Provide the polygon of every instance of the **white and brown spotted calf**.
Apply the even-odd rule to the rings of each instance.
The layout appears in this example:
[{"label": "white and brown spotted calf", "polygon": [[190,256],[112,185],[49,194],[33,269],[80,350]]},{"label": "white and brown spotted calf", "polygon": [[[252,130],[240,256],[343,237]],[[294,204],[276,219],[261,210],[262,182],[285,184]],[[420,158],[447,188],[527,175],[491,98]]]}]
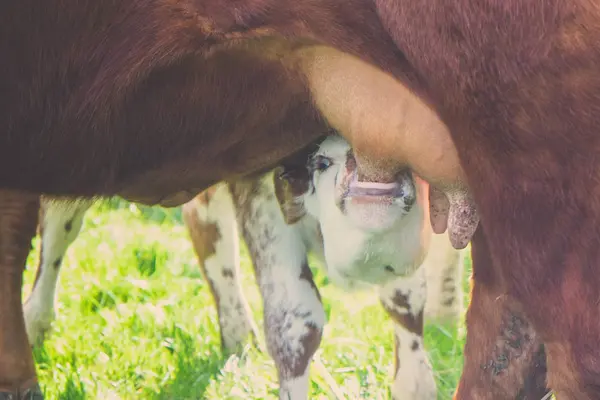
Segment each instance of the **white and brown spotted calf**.
[{"label": "white and brown spotted calf", "polygon": [[[353,193],[351,204],[336,204],[344,180],[353,174],[354,160],[348,144],[343,139],[333,136],[326,139],[310,157],[306,167],[275,171],[229,183],[221,183],[200,194],[183,208],[183,215],[204,275],[210,286],[218,310],[222,347],[233,351],[256,335],[256,329],[239,281],[239,228],[251,255],[264,306],[264,326],[268,349],[278,369],[281,399],[306,399],[308,395],[310,361],[320,342],[326,316],[307,261],[307,254],[310,250],[320,257],[332,280],[348,288],[376,286],[383,306],[395,323],[395,374],[392,392],[395,399],[436,399],[436,385],[423,343],[423,313],[439,320],[456,319],[462,310],[461,285],[462,253],[453,249],[446,235],[432,235],[428,223],[427,186],[408,174],[400,175],[394,193],[385,193],[380,183],[375,196],[366,185],[363,193]],[[58,203],[43,203],[40,224],[42,239],[41,261],[34,289],[25,306],[26,326],[31,343],[40,341],[53,320],[55,287],[61,261],[65,252],[79,232],[84,214],[91,203],[80,203],[66,208]]]}]

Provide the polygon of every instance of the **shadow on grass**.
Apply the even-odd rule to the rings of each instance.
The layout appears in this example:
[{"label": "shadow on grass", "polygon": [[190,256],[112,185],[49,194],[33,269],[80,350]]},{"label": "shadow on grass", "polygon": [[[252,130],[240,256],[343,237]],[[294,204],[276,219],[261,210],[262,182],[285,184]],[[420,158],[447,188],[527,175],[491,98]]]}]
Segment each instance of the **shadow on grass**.
[{"label": "shadow on grass", "polygon": [[219,375],[228,358],[228,354],[223,354],[219,348],[215,346],[206,351],[202,354],[198,354],[197,347],[197,342],[192,336],[175,326],[172,329],[173,342],[171,346],[166,346],[171,352],[175,360],[176,369],[175,367],[174,377],[163,386],[160,392],[154,396],[154,400],[170,400],[175,399],[180,400],[203,399],[206,391],[212,380]]},{"label": "shadow on grass", "polygon": [[[223,354],[217,344],[199,354],[198,349],[199,341],[179,327],[175,326],[165,332],[170,339],[163,342],[163,346],[173,356],[175,368],[170,377],[164,383],[157,393],[153,394],[146,392],[143,398],[159,400],[189,400],[204,399],[204,395],[212,380],[218,377],[228,360],[230,354]],[[78,364],[76,355],[72,354],[69,361],[64,360],[58,364],[53,364],[51,356],[43,345],[34,347],[34,358],[39,370],[50,367],[61,369],[62,375],[67,377],[58,393],[54,392],[51,397],[45,387],[44,382],[40,382],[43,391],[47,400],[59,399],[64,400],[87,400],[93,398],[91,394],[86,392],[84,384],[79,373],[80,369],[86,367]]]}]

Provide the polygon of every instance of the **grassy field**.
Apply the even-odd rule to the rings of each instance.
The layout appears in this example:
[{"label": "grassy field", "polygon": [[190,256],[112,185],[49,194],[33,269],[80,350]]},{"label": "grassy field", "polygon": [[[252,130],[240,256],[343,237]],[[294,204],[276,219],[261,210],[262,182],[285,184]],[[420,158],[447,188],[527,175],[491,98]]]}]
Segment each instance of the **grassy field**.
[{"label": "grassy field", "polygon": [[[48,399],[277,399],[276,370],[268,355],[248,346],[242,354],[229,356],[221,353],[216,312],[207,285],[200,275],[192,248],[178,211],[134,207],[122,202],[97,205],[88,213],[80,236],[70,249],[65,260],[59,285],[58,316],[51,335],[42,347],[34,349],[40,380]],[[328,376],[347,399],[388,399],[393,350],[392,326],[373,293],[346,293],[329,283],[326,277],[315,267],[315,279],[321,291],[328,318],[321,347],[317,355],[325,369],[312,368],[311,399],[335,399]],[[436,373],[440,399],[450,399],[462,367],[463,338],[456,327],[441,327],[427,324],[425,328],[426,342]],[[242,274],[246,294],[258,323],[262,325],[262,305],[247,254],[243,247]],[[39,242],[35,241],[35,250],[29,256],[25,293],[29,293],[34,278]]]}]

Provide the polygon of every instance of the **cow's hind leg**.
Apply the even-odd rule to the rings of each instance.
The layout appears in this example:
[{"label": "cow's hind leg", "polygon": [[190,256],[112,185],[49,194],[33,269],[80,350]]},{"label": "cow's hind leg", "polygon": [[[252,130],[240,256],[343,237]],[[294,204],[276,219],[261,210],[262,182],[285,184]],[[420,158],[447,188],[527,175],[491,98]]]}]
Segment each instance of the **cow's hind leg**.
[{"label": "cow's hind leg", "polygon": [[455,399],[468,400],[540,400],[547,393],[546,384],[546,361],[541,339],[515,302],[508,297],[502,287],[501,282],[495,272],[483,232],[480,226],[472,241],[472,251],[473,273],[471,299],[466,318],[467,326],[467,336],[464,356],[465,364]]},{"label": "cow's hind leg", "polygon": [[219,184],[203,192],[193,200],[183,206],[183,218],[189,232],[200,267],[204,277],[208,283],[217,308],[221,338],[221,344],[224,351],[233,352],[240,350],[249,339],[255,340],[257,331],[251,312],[242,290],[239,279],[239,238],[233,205],[229,191],[225,184]]},{"label": "cow's hind leg", "polygon": [[312,357],[320,344],[325,317],[319,294],[307,262],[305,245],[298,228],[286,224],[277,201],[273,192],[272,177],[268,175],[263,180],[232,184],[232,190],[238,212],[238,219],[243,231],[243,235],[250,251],[263,300],[264,310],[264,326],[268,351],[273,358],[278,371],[280,387],[279,399],[285,400],[304,400],[308,399],[309,377],[309,368]]},{"label": "cow's hind leg", "polygon": [[27,339],[22,308],[21,294],[23,279],[23,272],[28,254],[31,248],[31,241],[35,234],[39,207],[39,196],[11,191],[1,190],[0,195],[0,399],[4,400],[39,399],[43,397],[38,385],[32,352]]},{"label": "cow's hind leg", "polygon": [[392,389],[393,400],[432,400],[436,399],[437,390],[432,368],[429,362],[423,339],[423,330],[424,310],[427,293],[424,268],[420,267],[412,276],[398,279],[383,286],[380,290],[380,300],[385,310],[394,322],[395,344],[395,366],[394,381]]},{"label": "cow's hind leg", "polygon": [[74,242],[80,232],[85,214],[93,202],[89,201],[67,202],[52,201],[42,197],[40,207],[39,232],[41,240],[41,245],[38,268],[33,289],[24,306],[24,313],[26,328],[30,344],[41,344],[55,317],[55,292],[61,265],[68,247]]}]

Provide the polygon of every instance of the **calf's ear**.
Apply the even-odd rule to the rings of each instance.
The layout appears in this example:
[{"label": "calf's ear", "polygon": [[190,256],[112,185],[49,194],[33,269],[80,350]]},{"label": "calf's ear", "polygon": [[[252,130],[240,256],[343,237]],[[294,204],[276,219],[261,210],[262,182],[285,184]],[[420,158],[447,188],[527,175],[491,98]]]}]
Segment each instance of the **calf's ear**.
[{"label": "calf's ear", "polygon": [[275,195],[277,199],[285,221],[289,225],[294,224],[307,214],[304,205],[303,196],[309,189],[309,174],[305,167],[288,167],[280,166],[275,169],[274,174],[274,183]]}]

